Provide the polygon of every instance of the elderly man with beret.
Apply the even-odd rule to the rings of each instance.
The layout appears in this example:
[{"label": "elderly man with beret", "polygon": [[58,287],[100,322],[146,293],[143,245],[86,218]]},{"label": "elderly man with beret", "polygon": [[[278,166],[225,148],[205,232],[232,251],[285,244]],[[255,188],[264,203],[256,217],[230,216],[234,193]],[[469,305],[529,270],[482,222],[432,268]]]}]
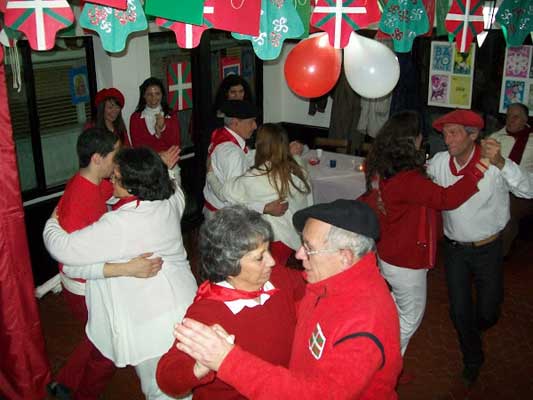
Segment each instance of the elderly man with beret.
[{"label": "elderly man with beret", "polygon": [[[529,173],[533,173],[533,129],[528,123],[529,110],[527,106],[521,103],[514,103],[508,106],[506,117],[506,125],[500,130],[491,134],[490,137],[498,141],[501,145],[501,152],[503,156],[512,160]],[[511,218],[503,233],[503,249],[504,255],[508,254],[511,248],[512,243],[519,233],[519,223],[522,218],[533,214],[533,200],[517,198],[516,196],[511,196],[510,208]]]},{"label": "elderly man with beret", "polygon": [[[208,169],[213,171],[214,175],[222,185],[230,179],[243,175],[253,164],[253,155],[246,145],[246,140],[250,138],[257,127],[256,120],[259,111],[252,103],[242,100],[227,100],[221,106],[220,110],[224,116],[224,126],[213,131],[208,151]],[[207,218],[212,213],[230,204],[226,201],[208,181],[204,188],[204,214]],[[265,204],[248,204],[248,207],[258,212],[279,216],[283,215],[288,208],[288,204],[281,199]]]},{"label": "elderly man with beret", "polygon": [[303,245],[295,255],[303,261],[307,283],[306,294],[300,303],[291,356],[288,369],[268,363],[239,347],[239,338],[235,337],[235,345],[224,339],[233,332],[226,332],[219,326],[208,327],[190,319],[186,319],[176,327],[177,347],[217,373],[218,378],[237,389],[245,398],[256,399],[365,399],[385,400],[397,398],[395,387],[402,365],[399,342],[399,322],[396,308],[387,286],[377,269],[374,241],[379,235],[377,217],[365,203],[352,200],[338,200],[331,203],[315,205],[299,211],[292,217],[295,227],[302,231]]},{"label": "elderly man with beret", "polygon": [[[480,333],[495,325],[499,317],[501,304],[503,300],[502,242],[500,234],[509,219],[509,191],[519,197],[531,198],[533,194],[533,187],[530,176],[526,173],[512,160],[502,157],[499,143],[495,139],[478,140],[485,121],[477,114],[467,110],[456,110],[445,115],[434,121],[433,126],[436,130],[442,132],[448,151],[438,153],[430,160],[427,172],[439,185],[446,187],[459,180],[468,165],[478,162],[482,156],[488,158],[491,164],[479,184],[479,191],[457,209],[443,212],[445,243],[445,266],[450,306],[450,316],[457,332],[463,357],[464,368],[461,374],[466,385],[471,385],[477,380],[484,358]],[[476,290],[476,301],[475,305],[472,296],[472,280]]]}]

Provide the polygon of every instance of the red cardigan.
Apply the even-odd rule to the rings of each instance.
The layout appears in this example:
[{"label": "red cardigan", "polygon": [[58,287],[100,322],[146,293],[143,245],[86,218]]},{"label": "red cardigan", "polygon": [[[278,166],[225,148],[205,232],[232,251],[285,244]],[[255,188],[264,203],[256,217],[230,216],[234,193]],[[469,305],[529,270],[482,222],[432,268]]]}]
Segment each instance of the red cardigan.
[{"label": "red cardigan", "polygon": [[159,153],[174,145],[180,146],[180,134],[179,121],[176,113],[173,113],[165,117],[165,129],[162,133],[159,139],[154,135],[151,135],[146,126],[145,120],[141,117],[141,113],[135,111],[130,118],[130,131],[129,135],[131,146],[136,147],[145,146],[151,148]]},{"label": "red cardigan", "polygon": [[[216,323],[220,325],[228,332],[235,335],[235,340],[241,347],[274,364],[288,366],[296,319],[296,302],[303,297],[305,283],[299,271],[290,270],[282,266],[277,266],[273,269],[270,281],[281,290],[272,296],[264,305],[251,308],[246,307],[235,316],[223,302],[205,299],[196,302],[191,305],[186,313],[186,317],[195,319],[209,325]],[[176,348],[174,343],[167,353],[163,355],[158,365],[156,376],[159,387],[166,393],[172,396],[178,396],[193,391],[193,400],[242,400],[246,399],[231,386],[218,379],[214,373],[209,374],[200,381],[193,374],[194,360]]]},{"label": "red cardigan", "polygon": [[397,266],[415,269],[432,268],[435,263],[436,246],[437,242],[436,210],[445,210],[457,208],[478,191],[477,183],[484,175],[476,169],[465,174],[465,176],[453,185],[444,188],[432,182],[429,178],[414,170],[401,172],[389,179],[380,181],[379,187],[386,214],[377,206],[378,191],[374,190],[362,196],[361,200],[367,202],[374,210],[379,217],[380,225],[380,238],[377,244],[378,254],[380,258],[386,262]]}]

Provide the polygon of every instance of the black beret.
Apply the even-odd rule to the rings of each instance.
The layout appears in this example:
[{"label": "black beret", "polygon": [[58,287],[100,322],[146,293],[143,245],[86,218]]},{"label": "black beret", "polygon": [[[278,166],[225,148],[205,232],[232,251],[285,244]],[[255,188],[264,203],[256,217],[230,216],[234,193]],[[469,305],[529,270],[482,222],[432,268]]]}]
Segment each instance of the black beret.
[{"label": "black beret", "polygon": [[377,217],[372,209],[366,204],[362,202],[354,200],[339,199],[329,203],[317,204],[304,209],[300,210],[293,215],[293,224],[298,231],[302,231],[308,218],[313,218],[322,221],[334,226],[374,239],[379,239],[379,223]]},{"label": "black beret", "polygon": [[227,100],[221,105],[220,110],[224,115],[226,117],[230,117],[234,118],[243,119],[256,118],[258,115],[258,110],[255,105],[249,102],[242,100]]}]

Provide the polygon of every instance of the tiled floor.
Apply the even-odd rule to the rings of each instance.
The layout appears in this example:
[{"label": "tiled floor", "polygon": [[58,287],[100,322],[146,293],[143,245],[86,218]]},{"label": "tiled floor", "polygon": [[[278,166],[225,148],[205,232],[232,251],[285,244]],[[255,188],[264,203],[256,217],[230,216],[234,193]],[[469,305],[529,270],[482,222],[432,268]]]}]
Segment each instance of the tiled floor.
[{"label": "tiled floor", "polygon": [[[447,399],[452,400],[463,399],[506,400],[533,399],[533,233],[530,227],[523,238],[516,242],[512,256],[505,262],[505,301],[501,321],[485,335],[486,361],[477,384],[468,392],[459,380],[461,358],[454,330],[448,316],[447,298],[442,263],[428,274],[428,302],[426,314],[420,329],[412,340],[405,358],[405,369],[415,374],[415,382],[400,387],[398,391],[400,399],[415,400]],[[81,335],[82,329],[71,317],[60,296],[48,295],[40,303],[41,317],[51,363],[54,373],[59,368]],[[117,373],[104,395],[104,399],[131,400],[143,399],[138,381],[132,368],[124,368]]]}]

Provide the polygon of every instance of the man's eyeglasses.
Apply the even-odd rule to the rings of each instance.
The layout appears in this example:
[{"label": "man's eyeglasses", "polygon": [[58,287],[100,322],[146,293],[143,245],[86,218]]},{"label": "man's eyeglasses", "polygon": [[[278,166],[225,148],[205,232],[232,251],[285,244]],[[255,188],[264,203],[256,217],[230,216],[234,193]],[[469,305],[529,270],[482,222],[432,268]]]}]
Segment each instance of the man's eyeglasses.
[{"label": "man's eyeglasses", "polygon": [[304,253],[308,256],[316,255],[317,254],[334,253],[340,251],[337,249],[329,249],[311,250],[306,249],[308,248],[303,247]]}]

